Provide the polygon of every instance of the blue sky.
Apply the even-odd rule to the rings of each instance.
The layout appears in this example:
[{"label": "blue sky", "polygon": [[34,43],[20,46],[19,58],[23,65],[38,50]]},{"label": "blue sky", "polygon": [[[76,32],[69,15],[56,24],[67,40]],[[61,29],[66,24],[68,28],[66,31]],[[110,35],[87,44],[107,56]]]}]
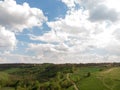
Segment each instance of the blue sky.
[{"label": "blue sky", "polygon": [[119,62],[120,54],[120,26],[119,28],[120,20],[120,12],[119,7],[120,1],[116,0],[88,0],[15,0],[5,0],[0,2],[0,57],[0,63],[80,63],[113,62]]},{"label": "blue sky", "polygon": [[47,16],[49,21],[52,21],[59,17],[64,17],[66,13],[67,9],[66,5],[59,0],[17,0],[18,3],[23,4],[25,2],[30,3],[28,4],[32,7],[34,7],[42,9],[43,13],[44,11],[45,16]]}]

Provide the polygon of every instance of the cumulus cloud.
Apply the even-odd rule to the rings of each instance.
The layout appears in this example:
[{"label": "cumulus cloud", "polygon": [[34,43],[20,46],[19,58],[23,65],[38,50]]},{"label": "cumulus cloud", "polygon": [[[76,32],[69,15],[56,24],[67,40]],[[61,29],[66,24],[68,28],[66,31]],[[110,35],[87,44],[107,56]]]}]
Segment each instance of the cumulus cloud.
[{"label": "cumulus cloud", "polygon": [[71,52],[71,54],[59,53],[52,52],[46,57],[44,57],[40,55],[32,56],[25,55],[13,54],[1,54],[0,57],[0,62],[3,63],[29,63],[27,62],[32,63],[57,63],[55,64],[64,63],[94,63],[97,62],[95,63],[107,62],[105,63],[110,62],[119,62],[119,60],[120,56],[115,55],[109,56],[110,55],[105,56],[93,54],[76,54],[73,56]]},{"label": "cumulus cloud", "polygon": [[75,0],[61,0],[63,3],[67,5],[67,7],[69,7],[70,8],[75,7]]},{"label": "cumulus cloud", "polygon": [[36,41],[43,41],[49,43],[58,43],[63,42],[68,39],[68,37],[67,39],[68,34],[63,32],[64,33],[60,32],[56,32],[55,30],[52,30],[46,33],[43,33],[45,34],[41,36],[29,35],[30,39]]},{"label": "cumulus cloud", "polygon": [[110,0],[62,0],[62,2],[63,2],[69,7],[70,5],[75,7],[76,4],[79,4],[82,9],[83,7],[83,10],[88,10],[90,15],[89,14],[89,18],[90,20],[95,22],[96,21],[102,21],[109,20],[113,22],[115,21],[119,21],[117,20],[120,19],[119,15],[120,17],[120,11],[118,10],[119,6],[117,3],[119,3],[120,5],[120,2],[119,1],[115,1],[115,0],[114,1],[112,0],[108,1]]},{"label": "cumulus cloud", "polygon": [[41,10],[37,8],[31,8],[28,3],[23,3],[23,5],[21,5],[17,4],[15,0],[3,0],[5,1],[0,1],[0,25],[1,25],[14,31],[17,32],[21,31],[26,28],[32,28],[34,26],[41,26],[43,22],[47,20],[47,19],[44,15],[42,11],[43,10]]},{"label": "cumulus cloud", "polygon": [[112,21],[112,22],[120,20],[119,19],[119,17],[120,13],[116,12],[114,9],[110,9],[103,5],[99,5],[101,6],[96,6],[98,7],[90,11],[90,15],[89,19],[92,21],[101,21],[108,20]]},{"label": "cumulus cloud", "polygon": [[[34,55],[34,60],[33,58],[29,59],[32,60],[34,62],[50,63],[101,63],[106,62],[104,63],[111,62],[119,62],[119,58],[120,58],[118,55],[110,55],[112,56],[108,55],[100,55],[93,53],[95,54],[91,53],[81,53],[73,52],[75,53],[71,52],[58,52],[53,50],[53,47],[55,50],[55,47],[54,46],[49,44],[50,45],[46,44],[33,44],[29,45],[29,51],[31,51],[35,53],[36,53],[37,50],[37,54]],[[61,49],[64,47],[62,46],[60,49]]]},{"label": "cumulus cloud", "polygon": [[114,30],[113,34],[118,41],[120,41],[120,28],[116,28],[118,29]]},{"label": "cumulus cloud", "polygon": [[[28,45],[26,53],[30,53],[34,56],[11,54],[5,54],[1,56],[5,56],[14,60],[18,58],[20,59],[19,62],[25,62],[26,59],[29,62],[40,62],[61,63],[79,63],[100,62],[120,62],[119,60],[120,46],[119,27],[120,23],[119,16],[120,18],[120,13],[119,9],[116,9],[120,6],[116,7],[114,5],[110,7],[110,5],[107,0],[61,0],[68,8],[68,10],[65,16],[65,17],[52,21],[47,21],[47,23],[46,23],[50,29],[51,30],[47,32],[42,35],[39,36],[30,34],[29,36],[32,41],[39,41],[40,43],[37,42],[37,44],[33,43],[28,43]],[[30,7],[26,2],[22,5],[18,5],[15,1],[11,0],[6,0],[3,2],[2,0],[0,3],[1,8],[0,9],[3,14],[7,15],[8,19],[4,18],[4,17],[1,13],[0,24],[4,27],[12,29],[17,32],[19,31],[23,31],[24,28],[30,28],[34,26],[41,26],[43,22],[47,20],[47,19],[43,14],[43,13],[40,9],[34,8],[30,8]],[[4,46],[9,45],[8,50],[13,49],[15,45],[15,38],[14,39],[0,39]],[[6,30],[0,30],[7,32],[11,38],[16,37],[13,35],[15,34],[10,31],[9,31],[4,28]],[[1,33],[1,38],[3,37],[8,38],[8,36],[2,32]],[[25,10],[18,12],[19,9],[23,9]],[[17,17],[13,18],[15,13],[15,15]],[[109,0],[110,2],[114,0]],[[76,6],[79,5],[79,7]],[[10,12],[14,13],[12,14]],[[32,21],[37,21],[35,22]],[[9,40],[7,41],[4,40]]]},{"label": "cumulus cloud", "polygon": [[[81,11],[83,10],[77,10],[75,11],[74,9],[73,11],[69,11],[66,15],[64,19],[62,19],[60,18],[59,20],[55,21],[51,22],[53,21],[47,23],[49,27],[53,29],[54,30],[61,31],[73,34],[76,34],[85,32],[88,30],[85,28],[91,28],[93,26],[92,23],[91,23],[87,20],[88,16],[88,12],[87,11],[83,12]],[[73,28],[74,26],[74,30]],[[85,27],[86,26],[88,27]]]},{"label": "cumulus cloud", "polygon": [[[29,46],[29,50],[33,52],[38,51],[38,53],[36,53],[36,57],[38,57],[41,59],[45,59],[46,61],[57,62],[75,62],[73,63],[80,62],[115,62],[113,61],[119,62],[119,50],[120,46],[119,42],[119,30],[118,32],[119,24],[119,13],[115,8],[111,8],[107,6],[104,0],[66,0],[62,0],[68,7],[69,8],[64,18],[60,18],[55,21],[47,22],[47,24],[51,29],[51,31],[46,33],[41,36],[32,36],[31,39],[33,40],[44,41],[48,44],[33,44]],[[73,6],[77,4],[81,5],[79,9],[77,9]],[[58,43],[53,43],[52,41],[56,42]],[[52,59],[53,61],[49,60]]]},{"label": "cumulus cloud", "polygon": [[60,44],[29,44],[28,47],[29,45],[28,51],[33,51],[37,54],[43,54],[43,55],[50,52],[64,52],[69,51],[69,46],[65,45],[67,44],[62,43]]},{"label": "cumulus cloud", "polygon": [[5,51],[14,50],[17,44],[16,36],[16,32],[21,32],[25,29],[27,29],[31,28],[35,26],[39,27],[43,25],[42,24],[46,21],[47,21],[47,17],[45,17],[41,9],[35,8],[31,8],[28,3],[23,3],[22,5],[18,4],[17,4],[15,0],[3,0],[1,1],[0,2],[0,51]]},{"label": "cumulus cloud", "polygon": [[4,51],[5,49],[5,51],[9,50],[13,50],[16,46],[17,41],[14,33],[10,31],[5,29],[4,27],[0,26],[0,51]]},{"label": "cumulus cloud", "polygon": [[[36,58],[32,56],[26,55],[15,54],[9,53],[4,53],[0,54],[0,63],[38,63],[37,58]],[[40,61],[39,62],[40,64]],[[41,62],[42,62],[42,61],[41,60]]]}]

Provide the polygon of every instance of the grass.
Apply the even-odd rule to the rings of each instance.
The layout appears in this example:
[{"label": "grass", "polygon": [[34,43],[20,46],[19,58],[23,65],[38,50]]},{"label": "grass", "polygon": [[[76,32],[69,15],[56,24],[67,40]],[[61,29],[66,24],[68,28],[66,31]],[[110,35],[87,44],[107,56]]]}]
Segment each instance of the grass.
[{"label": "grass", "polygon": [[[71,74],[70,75],[71,80],[73,80],[76,84],[80,90],[109,90],[103,85],[102,81],[101,81],[96,77],[96,73],[100,72],[100,69],[103,69],[105,67],[80,67],[82,68],[78,68],[76,72]],[[89,71],[91,74],[89,77],[86,77],[86,75]]]},{"label": "grass", "polygon": [[8,74],[4,72],[0,72],[0,80],[8,80]]},{"label": "grass", "polygon": [[15,89],[10,87],[6,87],[4,88],[0,88],[0,90],[15,90]]},{"label": "grass", "polygon": [[86,78],[77,83],[78,86],[80,90],[108,90],[103,84],[102,82],[95,77],[93,76]]},{"label": "grass", "polygon": [[[108,69],[104,67],[81,67],[80,69],[79,67],[75,73],[71,73],[70,75],[71,81],[72,79],[75,83],[76,81],[76,84],[80,90],[119,90],[120,86],[120,67],[116,67],[108,68]],[[91,73],[90,77],[85,77],[85,75],[88,71],[89,72]]]},{"label": "grass", "polygon": [[12,73],[22,70],[20,68],[11,68],[4,71],[4,72],[8,73]]},{"label": "grass", "polygon": [[[67,74],[69,73],[69,77],[76,85],[79,89],[80,90],[119,90],[120,86],[120,67],[111,67],[97,66],[93,66],[75,67],[74,65],[74,70],[72,70],[72,64],[71,66],[61,65],[63,66],[57,65],[50,65],[48,64],[44,66],[41,65],[25,67],[27,66],[25,66],[21,68],[17,67],[18,68],[13,67],[5,69],[1,71],[0,72],[0,87],[1,85],[1,80],[3,85],[2,88],[0,90],[14,90],[15,87],[14,86],[10,86],[10,87],[6,85],[5,87],[4,83],[6,83],[12,85],[13,85],[18,81],[20,81],[19,85],[23,88],[30,84],[31,86],[32,88],[34,84],[34,82],[39,81],[40,86],[45,87],[45,88],[52,87],[56,88],[60,86],[62,88],[59,90],[74,90],[74,86],[66,79]],[[90,75],[89,76],[86,74],[90,73]],[[45,90],[47,90],[46,88]],[[53,88],[52,90],[54,90]],[[10,83],[11,82],[13,83]],[[24,85],[25,84],[27,85]],[[53,86],[50,86],[51,85]]]},{"label": "grass", "polygon": [[120,90],[117,88],[120,88],[120,67],[113,67],[111,68],[110,68],[101,72],[100,72],[96,74],[99,78],[99,80],[101,80],[105,86],[109,88],[111,90]]}]

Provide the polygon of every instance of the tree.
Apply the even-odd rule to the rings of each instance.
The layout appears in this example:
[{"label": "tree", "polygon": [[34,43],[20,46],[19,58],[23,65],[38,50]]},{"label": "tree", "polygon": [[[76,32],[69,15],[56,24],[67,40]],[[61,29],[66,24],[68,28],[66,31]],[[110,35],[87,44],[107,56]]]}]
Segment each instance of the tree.
[{"label": "tree", "polygon": [[91,75],[91,73],[89,71],[86,75],[86,77],[90,77]]},{"label": "tree", "polygon": [[40,85],[39,81],[36,80],[36,81],[33,86],[33,89],[31,90],[39,90],[40,89]]}]

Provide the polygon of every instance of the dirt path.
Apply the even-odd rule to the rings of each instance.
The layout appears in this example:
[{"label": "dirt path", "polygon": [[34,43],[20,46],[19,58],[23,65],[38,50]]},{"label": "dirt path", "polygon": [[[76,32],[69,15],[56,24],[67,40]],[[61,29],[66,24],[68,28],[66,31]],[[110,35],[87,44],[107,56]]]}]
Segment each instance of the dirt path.
[{"label": "dirt path", "polygon": [[103,84],[104,86],[110,90],[112,90],[111,86],[110,88],[109,85],[106,84],[104,80],[105,79],[101,77],[97,77]]},{"label": "dirt path", "polygon": [[105,79],[102,79],[103,85],[109,89],[110,90],[112,90],[112,88],[107,85],[104,80]]},{"label": "dirt path", "polygon": [[70,74],[68,72],[67,76],[67,80],[71,82],[73,85],[75,89],[75,90],[79,90],[75,83],[70,79]]}]

